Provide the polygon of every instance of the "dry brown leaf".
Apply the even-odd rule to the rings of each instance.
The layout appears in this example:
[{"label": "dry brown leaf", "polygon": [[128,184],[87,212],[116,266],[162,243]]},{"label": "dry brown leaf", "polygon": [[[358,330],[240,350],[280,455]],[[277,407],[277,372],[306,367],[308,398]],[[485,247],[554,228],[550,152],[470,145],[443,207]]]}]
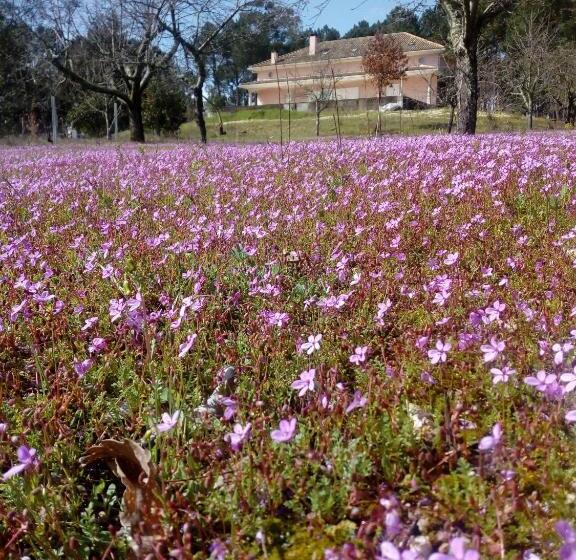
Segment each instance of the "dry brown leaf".
[{"label": "dry brown leaf", "polygon": [[151,453],[137,443],[128,439],[119,440],[107,439],[89,448],[80,460],[82,467],[100,460],[104,460],[115,475],[119,477],[125,489],[122,501],[122,510],[120,514],[120,522],[131,538],[131,545],[136,557],[141,558],[153,553],[153,544],[157,538],[162,538],[162,526],[160,517],[162,509],[162,505],[159,499],[160,490],[156,476],[156,468],[151,462]]}]

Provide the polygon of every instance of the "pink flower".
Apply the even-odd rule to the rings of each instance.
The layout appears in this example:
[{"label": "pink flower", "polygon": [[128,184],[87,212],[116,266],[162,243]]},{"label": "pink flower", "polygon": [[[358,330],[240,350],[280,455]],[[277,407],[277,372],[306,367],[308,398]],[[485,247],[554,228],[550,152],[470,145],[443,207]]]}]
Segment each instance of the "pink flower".
[{"label": "pink flower", "polygon": [[245,441],[249,438],[251,430],[251,423],[247,423],[244,427],[239,423],[236,423],[233,429],[233,432],[229,433],[224,436],[225,441],[229,442],[233,451],[237,452]]},{"label": "pink flower", "polygon": [[483,437],[480,441],[479,446],[479,450],[484,451],[488,451],[492,450],[497,447],[500,442],[502,435],[501,423],[496,423],[492,429],[491,435]]},{"label": "pink flower", "polygon": [[427,336],[422,336],[418,338],[416,342],[416,347],[421,350],[425,350],[424,349],[427,344],[429,340],[429,337]]},{"label": "pink flower", "polygon": [[36,455],[36,449],[27,447],[23,445],[19,447],[17,451],[18,463],[10,468],[7,472],[3,474],[3,480],[5,481],[12,477],[37,464],[38,462]]},{"label": "pink flower", "polygon": [[178,358],[183,358],[189,351],[192,347],[197,337],[197,334],[193,333],[195,334],[188,335],[188,336],[184,342],[179,346],[179,351]]},{"label": "pink flower", "polygon": [[554,374],[548,374],[545,370],[541,370],[537,372],[536,376],[529,376],[524,379],[525,384],[535,387],[538,391],[542,392],[546,392],[550,387],[557,383],[557,376]]},{"label": "pink flower", "polygon": [[428,356],[430,359],[432,364],[437,364],[440,362],[446,362],[447,358],[447,352],[451,351],[452,345],[448,342],[444,343],[440,340],[436,341],[435,349],[428,350]]},{"label": "pink flower", "polygon": [[89,370],[93,366],[93,361],[89,358],[79,362],[75,360],[73,365],[76,373],[80,378],[84,376]]},{"label": "pink flower", "polygon": [[363,347],[356,347],[355,350],[355,354],[351,355],[349,359],[351,363],[358,364],[364,362],[366,359],[366,354],[368,349],[367,345]]},{"label": "pink flower", "polygon": [[568,393],[572,391],[576,388],[576,366],[571,374],[570,372],[564,373],[560,375],[560,381],[566,383],[566,385],[564,388],[564,393]]},{"label": "pink flower", "polygon": [[348,414],[356,409],[364,407],[367,403],[367,398],[363,396],[360,391],[355,391],[353,399],[347,407],[344,413]]},{"label": "pink flower", "polygon": [[322,334],[315,335],[310,335],[307,342],[303,343],[300,347],[300,352],[306,352],[306,354],[310,355],[314,352],[320,349],[320,342],[322,339]]},{"label": "pink flower", "polygon": [[489,344],[482,345],[480,348],[484,355],[483,358],[484,363],[488,363],[494,361],[505,348],[506,344],[502,341],[497,341],[496,337],[492,337]]},{"label": "pink flower", "polygon": [[509,366],[505,366],[501,369],[497,368],[493,368],[489,371],[493,376],[493,381],[492,379],[494,385],[500,383],[506,383],[511,375],[517,372]]},{"label": "pink flower", "polygon": [[450,266],[456,263],[459,257],[459,252],[455,252],[453,253],[449,253],[445,259],[443,264]]},{"label": "pink flower", "polygon": [[15,322],[22,311],[25,307],[27,303],[26,299],[21,302],[21,303],[11,307],[10,320],[11,322]]},{"label": "pink flower", "polygon": [[106,349],[107,345],[106,340],[102,338],[96,337],[98,338],[94,338],[90,344],[88,349],[90,353],[99,353],[105,349]]},{"label": "pink flower", "polygon": [[311,369],[302,372],[299,379],[293,382],[291,385],[292,388],[299,391],[299,396],[303,396],[309,391],[313,391],[315,387],[314,381],[316,372],[315,369]]},{"label": "pink flower", "polygon": [[552,346],[552,350],[554,353],[554,364],[559,365],[563,363],[565,354],[574,348],[573,344],[569,343],[559,344],[557,343]]},{"label": "pink flower", "polygon": [[296,420],[297,419],[293,418],[289,420],[281,420],[279,424],[279,429],[271,431],[271,436],[274,441],[279,443],[282,442],[286,442],[290,441],[293,437],[295,433],[296,427]]},{"label": "pink flower", "polygon": [[381,326],[382,326],[384,322],[384,318],[388,311],[392,306],[392,301],[388,298],[383,302],[378,304],[378,309],[377,313],[375,317],[375,321]]},{"label": "pink flower", "polygon": [[98,321],[98,317],[92,317],[88,319],[87,319],[84,324],[81,330],[84,331],[91,329]]},{"label": "pink flower", "polygon": [[181,413],[178,409],[171,415],[167,413],[163,413],[161,417],[161,422],[158,424],[156,426],[157,431],[161,433],[171,430],[177,425]]},{"label": "pink flower", "polygon": [[433,553],[428,560],[480,560],[480,556],[479,552],[473,549],[467,549],[465,538],[457,537],[450,540],[449,550],[449,554],[439,553]]}]

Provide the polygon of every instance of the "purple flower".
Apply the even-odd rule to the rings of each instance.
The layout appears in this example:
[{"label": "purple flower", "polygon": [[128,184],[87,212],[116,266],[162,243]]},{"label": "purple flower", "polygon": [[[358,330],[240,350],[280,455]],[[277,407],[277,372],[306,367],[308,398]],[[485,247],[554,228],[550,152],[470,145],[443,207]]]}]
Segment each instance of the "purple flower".
[{"label": "purple flower", "polygon": [[123,299],[111,299],[109,303],[109,311],[110,319],[112,323],[121,318],[123,312],[126,305]]},{"label": "purple flower", "polygon": [[272,439],[276,442],[286,442],[290,441],[293,437],[295,433],[296,427],[296,420],[297,419],[293,418],[289,420],[281,420],[279,424],[279,429],[271,431],[271,435]]},{"label": "purple flower", "polygon": [[545,370],[541,370],[537,372],[536,376],[529,376],[524,379],[525,384],[535,387],[537,391],[543,392],[547,392],[550,386],[554,386],[557,382],[557,376],[554,374],[548,374]]},{"label": "purple flower", "polygon": [[292,383],[291,386],[294,389],[299,391],[299,396],[304,396],[307,391],[314,391],[315,385],[314,381],[316,372],[315,369],[311,369],[304,371],[300,374],[300,378]]},{"label": "purple flower", "polygon": [[367,398],[363,396],[360,391],[355,391],[353,399],[347,407],[344,413],[348,414],[354,410],[359,408],[363,408],[367,403]]},{"label": "purple flower", "polygon": [[567,353],[574,348],[573,344],[569,343],[559,344],[557,343],[552,346],[552,350],[554,353],[554,362],[557,366],[563,363],[566,352]]},{"label": "purple flower", "polygon": [[89,370],[93,364],[93,360],[88,358],[80,362],[75,360],[73,366],[76,373],[80,378],[84,376]]},{"label": "purple flower", "polygon": [[306,354],[311,355],[315,351],[320,350],[320,342],[322,339],[322,334],[315,335],[310,335],[305,343],[301,344],[300,349],[301,352],[306,352]]},{"label": "purple flower", "polygon": [[480,441],[479,446],[479,450],[484,451],[490,451],[496,448],[501,440],[502,434],[501,423],[496,423],[492,429],[491,435],[483,437]]},{"label": "purple flower", "polygon": [[556,522],[556,531],[563,541],[563,544],[560,550],[559,559],[562,560],[576,560],[576,532],[573,528],[570,523],[564,520]]},{"label": "purple flower", "polygon": [[171,430],[177,425],[181,413],[178,409],[171,415],[167,413],[163,413],[161,417],[161,422],[158,424],[156,426],[157,431],[161,433]]},{"label": "purple flower", "polygon": [[410,550],[405,550],[403,551],[395,546],[392,542],[388,541],[383,541],[380,546],[380,554],[378,557],[379,560],[418,560],[422,558],[417,552]]},{"label": "purple flower", "polygon": [[378,309],[377,313],[375,317],[375,321],[382,327],[384,323],[384,318],[388,311],[392,306],[392,301],[388,298],[383,302],[378,304]]},{"label": "purple flower", "polygon": [[211,543],[210,548],[210,560],[225,560],[225,558],[228,553],[227,547],[223,541],[218,538]]},{"label": "purple flower", "polygon": [[186,339],[179,347],[179,351],[178,358],[183,358],[189,351],[192,347],[197,337],[197,334],[190,334]]},{"label": "purple flower", "polygon": [[451,350],[452,346],[450,342],[443,343],[440,339],[436,343],[436,344],[434,349],[428,350],[428,356],[432,364],[437,364],[440,362],[446,362],[447,358],[447,352]]},{"label": "purple flower", "polygon": [[564,389],[564,393],[568,393],[572,391],[576,388],[576,366],[572,372],[564,373],[560,375],[560,381],[566,383]]},{"label": "purple flower", "polygon": [[493,376],[493,385],[500,383],[506,383],[511,375],[517,372],[509,366],[505,366],[501,369],[497,368],[493,368],[489,371]]},{"label": "purple flower", "polygon": [[433,553],[428,560],[480,560],[480,556],[479,552],[473,549],[467,549],[465,539],[461,537],[456,537],[451,540],[449,546],[449,554],[439,553]]},{"label": "purple flower", "polygon": [[239,423],[236,423],[233,429],[233,432],[229,433],[224,436],[225,441],[229,442],[233,451],[237,452],[245,441],[247,440],[250,434],[251,430],[251,423],[247,423],[244,427]]},{"label": "purple flower", "polygon": [[481,350],[484,354],[483,359],[485,364],[494,361],[502,351],[504,351],[506,344],[502,341],[498,341],[495,337],[491,337],[489,344],[481,345]]},{"label": "purple flower", "polygon": [[459,252],[455,252],[453,253],[449,253],[445,259],[443,264],[450,266],[456,263],[459,257]]},{"label": "purple flower", "polygon": [[565,421],[568,423],[576,422],[576,409],[574,410],[568,411],[565,415]]},{"label": "purple flower", "polygon": [[289,314],[284,312],[263,311],[261,314],[267,322],[269,326],[281,328],[289,321]]},{"label": "purple flower", "polygon": [[84,331],[91,329],[98,321],[98,317],[92,317],[88,319],[87,319],[84,324],[81,330]]},{"label": "purple flower", "polygon": [[422,336],[418,338],[416,342],[416,347],[421,350],[425,350],[424,349],[428,342],[429,338],[428,336]]},{"label": "purple flower", "polygon": [[12,477],[37,464],[38,462],[36,455],[36,449],[28,447],[24,445],[19,447],[17,451],[18,463],[10,468],[3,476],[3,480],[5,481]]},{"label": "purple flower", "polygon": [[106,340],[102,338],[96,337],[98,338],[94,338],[90,344],[88,349],[90,353],[99,353],[105,349],[106,349],[107,345]]},{"label": "purple flower", "polygon": [[10,320],[11,322],[15,322],[22,311],[25,307],[27,303],[26,299],[21,302],[21,303],[11,307]]},{"label": "purple flower", "polygon": [[238,409],[238,405],[237,401],[232,398],[228,397],[223,397],[219,399],[219,404],[225,407],[223,415],[223,420],[227,421],[231,420],[236,413]]},{"label": "purple flower", "polygon": [[366,354],[368,349],[367,345],[363,347],[356,347],[355,349],[355,353],[349,357],[350,362],[358,365],[366,360]]}]

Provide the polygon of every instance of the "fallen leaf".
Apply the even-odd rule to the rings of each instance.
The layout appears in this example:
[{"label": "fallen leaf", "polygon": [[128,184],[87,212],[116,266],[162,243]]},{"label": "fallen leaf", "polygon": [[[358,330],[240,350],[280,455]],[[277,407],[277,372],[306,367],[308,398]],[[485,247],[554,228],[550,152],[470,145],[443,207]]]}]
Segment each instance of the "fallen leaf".
[{"label": "fallen leaf", "polygon": [[119,440],[107,439],[89,448],[80,460],[81,465],[85,466],[100,460],[105,461],[114,474],[119,478],[125,487],[119,519],[121,524],[131,539],[131,546],[136,558],[143,558],[154,551],[153,545],[156,540],[162,540],[162,535],[160,489],[156,476],[157,472],[151,461],[151,453],[137,443],[128,439]]}]

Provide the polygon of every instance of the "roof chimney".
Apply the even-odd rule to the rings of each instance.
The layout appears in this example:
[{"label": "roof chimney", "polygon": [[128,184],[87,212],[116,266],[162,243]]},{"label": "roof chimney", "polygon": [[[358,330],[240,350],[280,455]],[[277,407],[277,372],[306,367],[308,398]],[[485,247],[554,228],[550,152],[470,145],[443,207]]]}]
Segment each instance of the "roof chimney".
[{"label": "roof chimney", "polygon": [[271,64],[277,64],[278,57],[278,53],[276,51],[272,51],[271,54]]},{"label": "roof chimney", "polygon": [[317,50],[318,38],[316,35],[311,35],[309,38],[309,55],[312,56],[316,55]]}]

